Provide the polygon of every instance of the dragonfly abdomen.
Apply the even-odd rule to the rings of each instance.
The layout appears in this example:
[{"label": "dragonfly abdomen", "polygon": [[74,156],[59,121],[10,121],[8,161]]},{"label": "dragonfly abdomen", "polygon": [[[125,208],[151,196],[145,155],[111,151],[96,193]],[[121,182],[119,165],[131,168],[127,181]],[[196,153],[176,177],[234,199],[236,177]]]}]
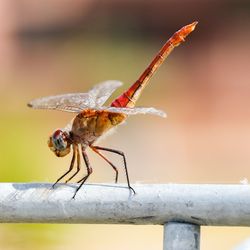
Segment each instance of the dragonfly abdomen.
[{"label": "dragonfly abdomen", "polygon": [[194,30],[196,25],[197,25],[197,21],[183,27],[172,35],[172,37],[165,43],[161,49],[157,54],[149,65],[134,84],[125,92],[120,96],[114,100],[111,104],[112,107],[126,107],[133,108],[141,93],[151,78],[164,61],[173,50],[176,47],[181,43],[185,41],[184,39]]}]

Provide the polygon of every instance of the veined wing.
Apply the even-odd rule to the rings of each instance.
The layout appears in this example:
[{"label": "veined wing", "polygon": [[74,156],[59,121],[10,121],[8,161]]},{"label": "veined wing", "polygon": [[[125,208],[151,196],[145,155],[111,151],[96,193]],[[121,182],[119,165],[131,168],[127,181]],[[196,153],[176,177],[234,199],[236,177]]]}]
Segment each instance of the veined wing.
[{"label": "veined wing", "polygon": [[103,82],[93,87],[88,93],[95,98],[96,106],[102,106],[112,94],[118,87],[122,86],[122,82],[115,80],[110,80]]},{"label": "veined wing", "polygon": [[36,99],[28,103],[28,106],[33,108],[36,109],[47,109],[64,111],[69,112],[81,112],[81,110],[94,107],[95,106],[95,102],[88,93],[74,93],[70,94],[66,94],[53,96],[49,96]]},{"label": "veined wing", "polygon": [[156,109],[152,107],[143,107],[125,108],[107,107],[102,107],[101,109],[107,110],[111,112],[119,113],[123,113],[128,115],[145,114],[157,115],[162,117],[166,117],[167,116],[165,112],[161,110]]},{"label": "veined wing", "polygon": [[115,90],[117,88],[123,84],[118,81],[107,81],[102,83],[101,83],[96,86],[87,93],[73,93],[53,96],[49,96],[36,99],[28,103],[28,106],[37,109],[45,109],[58,110],[68,112],[73,112],[78,113],[85,109],[92,108],[97,108],[101,106],[110,96]]}]

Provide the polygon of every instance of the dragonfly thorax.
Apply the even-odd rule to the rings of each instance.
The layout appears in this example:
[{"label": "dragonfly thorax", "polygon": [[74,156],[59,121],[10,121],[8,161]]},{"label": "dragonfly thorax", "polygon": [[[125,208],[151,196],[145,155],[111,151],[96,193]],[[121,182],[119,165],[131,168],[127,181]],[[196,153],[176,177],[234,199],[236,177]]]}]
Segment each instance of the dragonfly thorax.
[{"label": "dragonfly thorax", "polygon": [[99,138],[109,130],[114,127],[118,125],[126,119],[126,115],[121,113],[114,113],[107,110],[95,110],[87,109],[78,114],[74,119],[72,124],[72,128],[70,132],[70,139],[76,144],[80,144],[85,147],[91,145]]},{"label": "dragonfly thorax", "polygon": [[70,146],[71,144],[69,140],[69,136],[68,132],[58,129],[49,137],[48,144],[49,148],[59,157],[62,157],[70,153]]}]

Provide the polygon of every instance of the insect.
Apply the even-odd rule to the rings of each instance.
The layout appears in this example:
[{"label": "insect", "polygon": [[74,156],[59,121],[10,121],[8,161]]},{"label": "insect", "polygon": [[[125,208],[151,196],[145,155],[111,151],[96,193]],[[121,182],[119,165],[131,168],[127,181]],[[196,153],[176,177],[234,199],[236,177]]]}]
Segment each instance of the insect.
[{"label": "insect", "polygon": [[195,28],[197,21],[185,26],[175,33],[172,36],[162,47],[150,64],[135,83],[126,91],[112,102],[110,106],[102,106],[115,90],[123,84],[118,81],[106,81],[96,86],[86,93],[75,93],[44,97],[30,101],[27,106],[37,109],[43,109],[58,110],[68,112],[72,112],[77,114],[70,124],[62,129],[58,129],[49,137],[48,144],[49,148],[59,157],[63,157],[73,151],[72,159],[68,171],[59,178],[53,185],[53,187],[66,176],[70,174],[74,167],[76,161],[76,171],[65,181],[68,182],[80,172],[80,150],[87,169],[87,174],[77,182],[81,184],[77,188],[72,198],[75,198],[76,194],[92,173],[92,169],[86,151],[88,147],[105,160],[114,170],[116,174],[114,182],[118,182],[118,168],[101,152],[106,151],[120,155],[123,159],[128,188],[135,194],[135,191],[130,184],[126,159],[124,153],[118,150],[98,146],[94,145],[98,139],[111,129],[122,123],[129,115],[142,114],[150,114],[165,117],[166,115],[163,111],[150,107],[135,107],[136,102],[149,80],[174,48],[184,41],[185,37],[189,35]]}]

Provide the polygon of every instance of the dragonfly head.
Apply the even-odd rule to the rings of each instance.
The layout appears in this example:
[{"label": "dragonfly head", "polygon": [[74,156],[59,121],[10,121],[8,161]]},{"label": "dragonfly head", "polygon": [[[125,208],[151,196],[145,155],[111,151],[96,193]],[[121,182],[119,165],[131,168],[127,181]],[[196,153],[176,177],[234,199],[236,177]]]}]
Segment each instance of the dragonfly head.
[{"label": "dragonfly head", "polygon": [[50,150],[54,152],[56,156],[61,157],[63,157],[69,153],[70,153],[70,146],[71,144],[69,140],[69,134],[65,131],[58,129],[49,137],[48,144]]}]

